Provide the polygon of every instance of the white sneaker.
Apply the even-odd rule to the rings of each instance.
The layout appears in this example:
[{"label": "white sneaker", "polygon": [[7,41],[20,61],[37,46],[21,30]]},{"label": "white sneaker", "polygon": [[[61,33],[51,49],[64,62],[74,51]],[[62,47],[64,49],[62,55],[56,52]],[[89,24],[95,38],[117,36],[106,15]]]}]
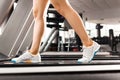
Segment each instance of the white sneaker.
[{"label": "white sneaker", "polygon": [[40,54],[34,55],[33,55],[29,52],[27,51],[20,56],[16,58],[13,58],[11,61],[15,63],[37,63],[41,62],[41,58]]},{"label": "white sneaker", "polygon": [[98,43],[94,42],[93,41],[93,45],[89,47],[84,47],[83,50],[83,56],[80,60],[79,58],[77,62],[80,63],[90,63],[98,51],[100,47],[100,45]]}]

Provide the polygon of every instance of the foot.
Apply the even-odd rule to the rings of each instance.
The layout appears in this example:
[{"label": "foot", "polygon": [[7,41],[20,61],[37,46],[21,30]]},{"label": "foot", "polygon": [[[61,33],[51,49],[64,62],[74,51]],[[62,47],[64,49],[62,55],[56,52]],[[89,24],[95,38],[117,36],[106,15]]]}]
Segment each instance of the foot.
[{"label": "foot", "polygon": [[36,63],[41,62],[41,59],[40,54],[34,55],[33,55],[28,51],[27,51],[20,56],[16,58],[13,58],[11,61],[15,63]]},{"label": "foot", "polygon": [[83,52],[83,56],[80,60],[79,58],[77,62],[80,63],[90,63],[98,51],[100,47],[100,45],[98,43],[94,42],[93,41],[93,45],[89,47],[84,47]]}]

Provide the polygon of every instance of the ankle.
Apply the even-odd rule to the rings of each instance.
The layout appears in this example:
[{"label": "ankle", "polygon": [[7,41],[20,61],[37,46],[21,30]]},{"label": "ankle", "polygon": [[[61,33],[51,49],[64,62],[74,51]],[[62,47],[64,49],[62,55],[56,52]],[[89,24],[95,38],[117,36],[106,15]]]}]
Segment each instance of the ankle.
[{"label": "ankle", "polygon": [[37,55],[38,53],[38,51],[27,50],[33,55]]},{"label": "ankle", "polygon": [[86,47],[89,47],[93,45],[93,41],[88,41],[90,42],[88,42],[82,44]]}]

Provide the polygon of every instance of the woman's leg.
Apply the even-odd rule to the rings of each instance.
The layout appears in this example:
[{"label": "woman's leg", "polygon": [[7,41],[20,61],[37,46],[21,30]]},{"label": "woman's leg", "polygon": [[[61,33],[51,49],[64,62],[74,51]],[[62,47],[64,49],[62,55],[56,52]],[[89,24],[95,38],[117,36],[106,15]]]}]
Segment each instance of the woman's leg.
[{"label": "woman's leg", "polygon": [[46,10],[47,6],[48,0],[33,0],[33,14],[35,22],[34,27],[33,36],[33,40],[32,45],[30,49],[30,50],[27,51],[20,56],[16,58],[14,58],[10,61],[17,63],[22,62],[33,62],[31,63],[41,62],[41,59],[40,54],[38,54],[39,47],[41,40],[44,30],[44,26],[45,22],[44,14]]},{"label": "woman's leg", "polygon": [[53,5],[58,12],[63,16],[64,16],[71,26],[76,32],[81,39],[84,46],[85,46],[85,50],[84,48],[83,53],[84,53],[82,58],[77,60],[79,61],[77,62],[83,63],[87,63],[91,61],[98,50],[99,50],[100,46],[100,45],[90,39],[85,30],[84,27],[83,23],[80,17],[76,11],[72,8],[68,2],[68,0],[50,0]]},{"label": "woman's leg", "polygon": [[48,0],[33,0],[33,14],[35,21],[33,35],[33,40],[32,45],[29,51],[33,54],[34,54],[34,55],[38,53],[39,47],[41,40],[42,36],[44,32],[45,18],[44,17],[46,16],[44,16],[47,6]]},{"label": "woman's leg", "polygon": [[65,17],[71,26],[76,32],[81,39],[83,44],[86,46],[88,46],[92,45],[92,41],[88,36],[84,28],[83,22],[82,21],[80,17],[76,11],[71,7],[67,0],[51,0],[51,2],[58,12]]}]

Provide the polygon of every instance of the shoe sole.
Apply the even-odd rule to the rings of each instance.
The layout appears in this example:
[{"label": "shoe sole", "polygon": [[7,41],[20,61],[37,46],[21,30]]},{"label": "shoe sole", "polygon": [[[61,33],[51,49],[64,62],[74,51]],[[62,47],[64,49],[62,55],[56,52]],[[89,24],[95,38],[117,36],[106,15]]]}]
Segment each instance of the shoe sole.
[{"label": "shoe sole", "polygon": [[35,61],[27,60],[22,62],[18,62],[14,60],[11,60],[11,62],[15,64],[18,63],[26,63],[24,64],[29,63],[40,63],[42,61]]}]

